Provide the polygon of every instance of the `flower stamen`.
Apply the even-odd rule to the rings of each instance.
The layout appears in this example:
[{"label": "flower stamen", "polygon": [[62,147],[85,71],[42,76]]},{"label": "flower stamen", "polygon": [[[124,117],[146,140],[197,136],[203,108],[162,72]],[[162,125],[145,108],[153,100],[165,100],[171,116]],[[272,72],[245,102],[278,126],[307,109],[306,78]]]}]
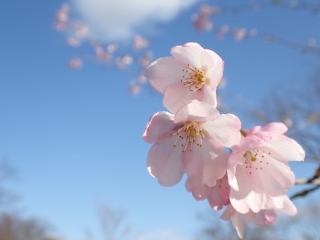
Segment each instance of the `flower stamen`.
[{"label": "flower stamen", "polygon": [[202,139],[203,140],[205,136],[203,132],[198,123],[192,122],[187,122],[184,126],[179,129],[174,133],[171,134],[171,136],[177,135],[178,136],[176,140],[173,145],[173,147],[176,147],[179,140],[185,138],[184,142],[180,145],[183,147],[182,151],[185,152],[190,145],[189,150],[192,151],[194,143],[197,142],[196,146],[202,147],[203,145]]},{"label": "flower stamen", "polygon": [[205,76],[205,71],[197,69],[196,67],[192,67],[189,63],[188,65],[188,69],[182,70],[183,71],[189,74],[189,76],[184,75],[183,78],[187,78],[180,81],[183,82],[185,87],[189,87],[190,91],[195,91],[200,90],[207,81],[207,79]]}]

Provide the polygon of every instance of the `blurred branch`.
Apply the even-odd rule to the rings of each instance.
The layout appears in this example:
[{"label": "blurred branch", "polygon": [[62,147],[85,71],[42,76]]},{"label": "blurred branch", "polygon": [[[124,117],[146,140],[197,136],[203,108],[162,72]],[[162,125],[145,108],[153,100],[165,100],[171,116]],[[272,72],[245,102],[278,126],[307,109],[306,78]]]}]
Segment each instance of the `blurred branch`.
[{"label": "blurred branch", "polygon": [[220,15],[231,13],[235,14],[247,10],[256,11],[267,8],[274,7],[280,7],[295,10],[306,10],[316,14],[320,11],[320,2],[316,3],[309,3],[306,1],[294,1],[274,0],[266,2],[257,2],[234,6],[214,6],[202,5],[199,13],[193,15],[193,24],[196,29],[200,31],[210,31],[214,33],[217,39],[222,39],[225,35],[233,38],[237,41],[243,40],[249,38],[258,38],[268,43],[274,43],[296,49],[303,53],[309,52],[320,56],[320,48],[316,46],[316,43],[314,39],[309,39],[306,44],[272,35],[261,33],[256,29],[248,30],[242,27],[235,27],[230,30],[229,25],[225,24],[220,27],[216,26],[211,19]]},{"label": "blurred branch", "polygon": [[290,196],[291,200],[292,200],[299,197],[304,197],[310,193],[320,188],[320,185],[318,185],[316,186],[306,190],[301,191],[297,193],[291,197]]}]

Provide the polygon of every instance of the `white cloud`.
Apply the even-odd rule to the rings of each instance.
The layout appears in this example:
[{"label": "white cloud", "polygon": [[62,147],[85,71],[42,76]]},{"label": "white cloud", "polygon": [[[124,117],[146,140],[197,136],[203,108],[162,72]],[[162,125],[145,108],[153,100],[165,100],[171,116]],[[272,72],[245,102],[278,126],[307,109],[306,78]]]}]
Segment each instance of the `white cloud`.
[{"label": "white cloud", "polygon": [[70,0],[72,7],[77,13],[81,20],[86,23],[90,30],[90,35],[101,40],[124,40],[133,36],[138,30],[145,29],[153,29],[155,22],[166,22],[171,20],[178,15],[181,11],[190,7],[199,0]]}]

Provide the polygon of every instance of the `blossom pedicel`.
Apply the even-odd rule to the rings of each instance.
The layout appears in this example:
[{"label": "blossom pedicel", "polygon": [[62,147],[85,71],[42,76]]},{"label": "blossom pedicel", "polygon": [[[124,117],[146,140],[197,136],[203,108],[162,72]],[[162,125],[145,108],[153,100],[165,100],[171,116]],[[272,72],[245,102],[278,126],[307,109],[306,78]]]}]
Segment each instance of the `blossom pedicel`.
[{"label": "blossom pedicel", "polygon": [[[222,78],[224,63],[220,57],[214,52],[203,48],[197,43],[186,43],[185,45],[173,47],[171,51],[172,57],[161,58],[152,63],[143,74],[149,79],[152,86],[164,95],[163,103],[173,113],[165,112],[158,112],[151,117],[143,134],[144,140],[149,143],[154,143],[149,152],[147,160],[147,167],[150,174],[163,186],[173,186],[181,180],[182,176],[186,173],[187,179],[185,184],[187,191],[191,192],[196,200],[202,200],[207,199],[211,207],[215,210],[219,210],[226,206],[221,218],[225,220],[230,219],[240,238],[244,237],[244,232],[249,222],[262,226],[275,222],[278,210],[290,216],[296,215],[297,211],[294,205],[286,195],[287,191],[294,186],[295,177],[287,161],[304,161],[305,153],[301,146],[294,140],[284,135],[288,129],[283,123],[270,123],[264,127],[256,126],[241,137],[241,124],[239,119],[231,114],[220,114],[217,109],[216,88]],[[232,152],[228,154],[225,148],[229,148]]]}]

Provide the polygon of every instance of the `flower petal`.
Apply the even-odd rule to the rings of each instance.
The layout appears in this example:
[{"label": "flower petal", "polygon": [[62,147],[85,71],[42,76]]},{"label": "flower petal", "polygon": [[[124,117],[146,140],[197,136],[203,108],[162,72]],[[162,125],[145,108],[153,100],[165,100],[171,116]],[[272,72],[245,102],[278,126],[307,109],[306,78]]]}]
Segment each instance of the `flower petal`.
[{"label": "flower petal", "polygon": [[213,106],[205,102],[200,102],[197,100],[193,100],[181,107],[176,113],[174,117],[174,122],[177,123],[190,121],[194,121],[199,123],[210,120],[214,120],[218,118],[220,114]]},{"label": "flower petal", "polygon": [[170,135],[175,131],[170,131],[163,134],[158,140],[151,148],[148,154],[147,163],[147,167],[149,172],[153,177],[158,178],[159,185],[168,186],[172,186],[178,183],[181,179],[184,173],[182,165],[182,151],[179,149],[173,147],[174,143],[176,139],[175,137]]},{"label": "flower petal", "polygon": [[173,113],[174,113],[191,100],[195,99],[199,99],[199,91],[191,91],[180,82],[170,86],[165,90],[163,101],[164,106],[168,109]]},{"label": "flower petal", "polygon": [[181,81],[183,74],[182,70],[185,68],[177,63],[174,58],[170,56],[171,57],[166,57],[158,59],[151,63],[147,69],[143,72],[144,76],[150,80],[151,85],[161,93],[164,94],[165,91],[167,87],[171,85]]},{"label": "flower petal", "polygon": [[218,54],[217,54],[213,51],[206,49],[205,50],[208,54],[209,52],[209,54],[213,60],[214,63],[210,68],[209,67],[206,75],[209,80],[210,86],[212,90],[215,90],[219,84],[222,78],[224,69],[224,62]]},{"label": "flower petal", "polygon": [[160,136],[165,132],[173,129],[176,124],[173,121],[174,115],[170,113],[162,111],[156,113],[152,116],[148,122],[145,130],[143,134],[143,139],[148,143],[154,143],[158,138]]},{"label": "flower petal", "polygon": [[198,200],[203,200],[207,198],[206,190],[207,186],[205,185],[201,185],[201,186],[193,188],[192,191],[192,193],[195,199]]},{"label": "flower petal", "polygon": [[260,131],[261,130],[261,126],[256,126],[254,127],[247,132],[246,136],[249,136],[254,134]]},{"label": "flower petal", "polygon": [[[252,173],[259,174],[259,177],[261,180],[260,186],[256,185],[256,187],[263,191],[266,195],[275,197],[284,195],[287,191],[289,189],[293,187],[295,178],[294,174],[291,170],[289,165],[283,161],[279,161],[273,158],[272,154],[265,154],[264,160],[266,164],[262,161],[261,168],[257,170],[253,169]],[[254,182],[254,177],[253,180]]]},{"label": "flower petal", "polygon": [[261,131],[264,131],[280,134],[282,135],[287,132],[288,129],[283,123],[279,122],[273,122],[266,125],[266,126],[261,129]]},{"label": "flower petal", "polygon": [[242,214],[237,211],[231,219],[233,227],[235,228],[239,237],[239,238],[243,239],[245,230],[246,230],[247,226],[249,222],[248,219],[243,216],[243,214]]},{"label": "flower petal", "polygon": [[[236,170],[236,172],[235,176],[237,180],[239,191],[235,191],[232,187],[230,193],[230,201],[234,208],[239,212],[244,214],[249,212],[251,208],[251,210],[256,213],[260,211],[263,201],[263,196],[260,190],[255,187],[250,180],[244,167],[242,166],[238,166]],[[228,177],[229,179],[229,174]]]},{"label": "flower petal", "polygon": [[268,149],[272,156],[277,159],[283,161],[303,161],[305,157],[305,153],[301,146],[294,140],[289,138],[285,136],[283,136],[283,137],[276,141],[270,142],[265,143],[265,148]]},{"label": "flower petal", "polygon": [[205,102],[215,107],[217,106],[217,103],[216,90],[212,90],[208,84],[205,84],[199,91],[198,89],[198,94],[199,94],[197,99],[200,101]]},{"label": "flower petal", "polygon": [[216,141],[210,137],[206,137],[203,141],[202,147],[195,145],[192,151],[193,157],[188,159],[190,161],[184,161],[183,164],[185,171],[192,182],[195,186],[199,186],[206,183],[209,187],[213,187],[216,183],[216,180],[221,178],[225,175],[228,155],[224,150],[224,148]]},{"label": "flower petal", "polygon": [[291,216],[295,216],[297,213],[297,209],[290,199],[285,195],[283,196],[284,200],[283,207],[280,211],[287,215]]},{"label": "flower petal", "polygon": [[187,43],[182,46],[176,46],[172,48],[170,53],[172,54],[176,61],[182,65],[186,65],[190,64],[190,65],[199,69],[201,69],[201,65],[200,60],[201,52],[205,50],[198,44],[196,43]]},{"label": "flower petal", "polygon": [[234,115],[230,114],[223,114],[213,121],[209,121],[202,124],[203,129],[207,131],[209,135],[217,140],[222,146],[231,148],[232,146],[237,145],[240,143],[241,137],[240,131],[241,127],[241,123],[239,119],[239,118]]}]

